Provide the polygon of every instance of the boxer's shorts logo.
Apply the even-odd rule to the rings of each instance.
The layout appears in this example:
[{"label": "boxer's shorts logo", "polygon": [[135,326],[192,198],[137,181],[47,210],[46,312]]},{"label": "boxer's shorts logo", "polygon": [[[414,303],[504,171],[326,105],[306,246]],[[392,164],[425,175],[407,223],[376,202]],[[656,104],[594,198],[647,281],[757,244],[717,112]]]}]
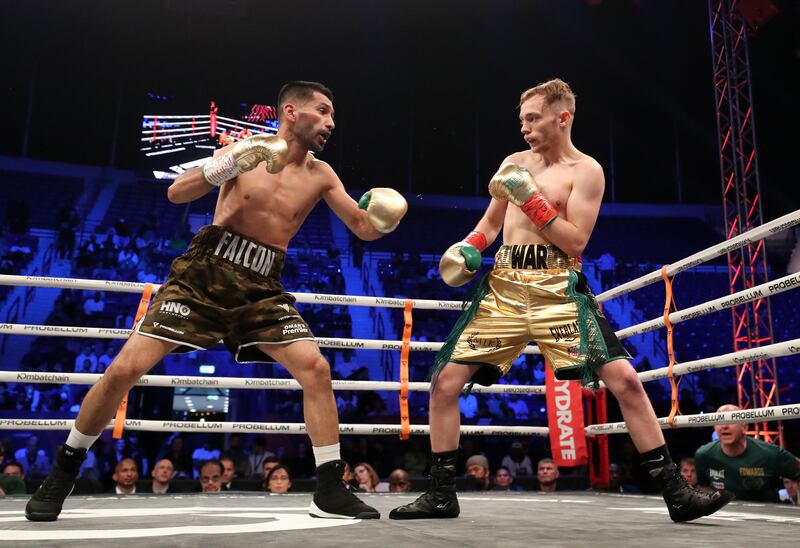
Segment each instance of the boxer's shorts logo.
[{"label": "boxer's shorts logo", "polygon": [[175,302],[171,302],[167,301],[162,303],[159,312],[163,314],[167,314],[186,318],[190,315],[191,309],[187,306],[181,303]]},{"label": "boxer's shorts logo", "polygon": [[300,333],[304,333],[308,331],[307,326],[303,324],[289,324],[283,327],[283,335],[293,334]]},{"label": "boxer's shorts logo", "polygon": [[177,329],[164,325],[159,322],[154,322],[153,325],[156,328],[166,330],[175,333],[183,335],[186,333],[184,331]]},{"label": "boxer's shorts logo", "polygon": [[472,332],[467,339],[467,343],[471,350],[476,351],[479,347],[488,348],[497,351],[502,347],[502,341],[497,337],[480,337],[480,332]]}]

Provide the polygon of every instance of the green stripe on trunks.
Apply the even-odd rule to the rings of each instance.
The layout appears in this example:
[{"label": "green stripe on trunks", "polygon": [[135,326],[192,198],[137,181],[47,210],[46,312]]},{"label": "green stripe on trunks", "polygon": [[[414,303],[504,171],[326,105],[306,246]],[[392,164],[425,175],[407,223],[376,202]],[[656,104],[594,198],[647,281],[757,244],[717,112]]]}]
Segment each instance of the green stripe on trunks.
[{"label": "green stripe on trunks", "polygon": [[450,360],[458,340],[465,329],[475,316],[479,308],[480,303],[488,292],[488,277],[492,271],[485,273],[481,278],[471,289],[462,303],[462,313],[442,347],[436,354],[433,367],[431,373],[431,381],[430,392],[433,392],[436,382],[441,371]]},{"label": "green stripe on trunks", "polygon": [[609,353],[598,322],[599,307],[596,301],[589,295],[575,291],[579,280],[578,274],[571,269],[568,273],[568,280],[567,297],[576,304],[578,315],[577,321],[580,335],[580,343],[579,354],[585,360],[580,366],[582,384],[596,390],[599,386],[599,379],[595,370],[609,361]]}]

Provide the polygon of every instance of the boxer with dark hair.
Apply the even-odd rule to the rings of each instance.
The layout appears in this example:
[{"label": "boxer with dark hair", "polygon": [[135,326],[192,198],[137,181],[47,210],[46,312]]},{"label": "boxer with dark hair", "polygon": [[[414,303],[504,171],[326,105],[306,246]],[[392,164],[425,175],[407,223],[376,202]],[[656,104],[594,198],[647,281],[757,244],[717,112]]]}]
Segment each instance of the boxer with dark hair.
[{"label": "boxer with dark hair", "polygon": [[86,395],[75,423],[51,473],[26,506],[26,518],[37,521],[56,520],[87,451],[112,418],[122,398],[134,384],[168,353],[208,349],[221,340],[241,363],[274,361],[282,364],[303,387],[305,420],[316,461],[317,488],[309,511],[312,516],[353,519],[378,518],[380,513],[354,496],[343,484],[344,461],[340,459],[338,417],[332,387],[330,366],[322,356],[310,328],[294,306],[295,299],[282,288],[280,277],[288,245],[316,204],[322,199],[357,237],[372,241],[395,229],[406,212],[408,203],[397,191],[378,187],[364,194],[359,202],[352,199],[331,166],[310,154],[323,150],[335,127],[332,94],[323,84],[299,81],[290,83],[281,91],[278,135],[260,134],[222,148],[204,166],[180,174],[167,191],[169,201],[178,204],[192,201],[220,188],[212,224],[199,230],[188,250],[174,261],[168,278],[155,297],[149,309],[99,382]]}]

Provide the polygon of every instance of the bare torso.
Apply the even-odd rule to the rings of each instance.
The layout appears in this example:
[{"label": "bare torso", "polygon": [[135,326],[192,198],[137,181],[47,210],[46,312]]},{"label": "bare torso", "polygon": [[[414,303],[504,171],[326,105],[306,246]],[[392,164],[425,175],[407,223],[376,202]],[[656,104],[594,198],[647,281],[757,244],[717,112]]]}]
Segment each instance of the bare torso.
[{"label": "bare torso", "polygon": [[249,237],[264,244],[286,250],[291,239],[297,232],[326,189],[331,185],[329,168],[309,154],[303,166],[289,164],[278,174],[270,174],[264,169],[263,164],[252,170],[241,174],[234,180],[228,182],[221,188],[215,210],[213,224],[223,227]]},{"label": "bare torso", "polygon": [[[523,151],[511,155],[506,161],[513,162],[526,168],[533,176],[541,193],[554,205],[563,219],[570,221],[567,204],[573,189],[574,182],[579,168],[587,163],[595,163],[591,157],[582,153],[573,160],[547,165],[542,161],[541,156],[530,151]],[[507,207],[503,227],[503,244],[551,243],[543,233],[538,230],[519,207]]]}]

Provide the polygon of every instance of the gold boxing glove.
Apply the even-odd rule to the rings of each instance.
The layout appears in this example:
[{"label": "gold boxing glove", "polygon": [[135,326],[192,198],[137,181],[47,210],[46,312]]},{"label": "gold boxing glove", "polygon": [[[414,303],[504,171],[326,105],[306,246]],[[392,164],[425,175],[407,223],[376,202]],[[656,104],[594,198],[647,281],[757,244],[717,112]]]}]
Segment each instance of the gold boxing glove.
[{"label": "gold boxing glove", "polygon": [[470,281],[480,267],[481,263],[481,253],[487,246],[487,238],[480,232],[472,231],[464,240],[453,245],[445,251],[440,260],[439,267],[439,272],[444,282],[451,287],[459,287]]},{"label": "gold boxing glove", "polygon": [[253,169],[262,162],[266,162],[266,170],[270,173],[277,173],[282,170],[286,163],[288,154],[287,144],[285,140],[274,135],[259,134],[243,140],[235,144],[231,150],[220,156],[214,157],[204,164],[203,169],[204,178],[210,185],[218,187],[242,173]]},{"label": "gold boxing glove", "polygon": [[531,173],[525,168],[512,163],[507,163],[502,166],[491,180],[489,184],[489,191],[493,198],[510,202],[518,206],[531,220],[539,230],[543,230],[559,216],[555,207],[541,194]]},{"label": "gold boxing glove", "polygon": [[400,221],[406,213],[408,208],[407,202],[400,193],[390,188],[374,188],[362,195],[358,203],[358,208],[366,210],[368,220],[373,227],[379,232],[386,234],[392,232],[398,226]]}]

